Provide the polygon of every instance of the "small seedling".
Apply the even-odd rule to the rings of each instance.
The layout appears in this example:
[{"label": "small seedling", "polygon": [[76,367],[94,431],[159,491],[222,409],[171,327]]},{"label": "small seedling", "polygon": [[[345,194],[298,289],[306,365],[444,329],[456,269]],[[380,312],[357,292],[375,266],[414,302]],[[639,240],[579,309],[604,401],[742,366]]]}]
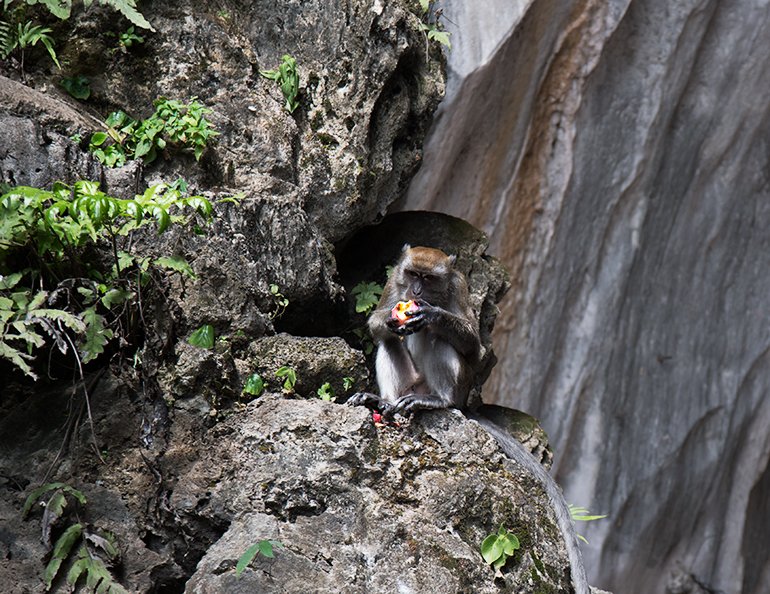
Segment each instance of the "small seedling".
[{"label": "small seedling", "polygon": [[254,559],[259,553],[268,558],[274,558],[274,548],[282,548],[283,546],[282,542],[271,540],[262,540],[248,547],[238,560],[235,570],[236,572],[236,576],[240,576],[245,569]]},{"label": "small seedling", "polygon": [[260,375],[255,372],[250,375],[246,380],[245,385],[244,383],[243,393],[257,397],[261,395],[264,390],[265,385],[264,381]]},{"label": "small seedling", "polygon": [[205,349],[211,349],[214,345],[214,330],[212,325],[203,325],[194,331],[189,337],[187,342],[193,346]]},{"label": "small seedling", "polygon": [[440,20],[443,11],[434,9],[436,3],[432,0],[419,0],[422,16],[422,20],[419,25],[421,31],[425,34],[426,44],[426,51],[428,41],[432,40],[437,42],[451,50],[451,44],[449,40],[449,33],[443,30]]},{"label": "small seedling", "polygon": [[[573,522],[580,521],[586,522],[599,520],[607,517],[607,515],[591,515],[587,508],[569,504],[570,515]],[[583,535],[576,533],[576,535],[579,539],[587,544],[589,544],[587,540]]]},{"label": "small seedling", "polygon": [[283,314],[289,304],[289,300],[280,292],[279,286],[275,284],[271,284],[269,289],[274,301],[275,308],[270,314],[270,318],[273,319],[280,318]]},{"label": "small seedling", "polygon": [[517,536],[510,532],[501,525],[497,533],[493,533],[485,538],[481,546],[481,554],[485,562],[493,566],[496,571],[496,574],[500,574],[501,569],[520,546]]},{"label": "small seedling", "polygon": [[276,377],[283,380],[282,389],[285,394],[292,394],[297,381],[296,371],[292,367],[286,366],[281,366],[276,372]]},{"label": "small seedling", "polygon": [[343,378],[343,389],[346,391],[350,390],[353,386],[355,381],[353,377],[347,376]]},{"label": "small seedling", "polygon": [[275,70],[261,70],[260,73],[263,77],[273,80],[279,83],[283,95],[286,101],[285,108],[289,113],[293,113],[299,105],[297,98],[299,91],[299,76],[296,62],[294,58],[289,55],[284,55],[280,66]]},{"label": "small seedling", "polygon": [[66,90],[68,94],[77,99],[82,100],[87,100],[90,96],[91,92],[89,79],[81,74],[73,77],[65,77],[60,81],[60,85]]},{"label": "small seedling", "polygon": [[317,391],[317,394],[321,400],[326,401],[331,401],[335,398],[335,393],[333,388],[329,382],[325,382]]},{"label": "small seedling", "polygon": [[132,46],[145,43],[144,37],[135,33],[135,26],[131,26],[124,32],[118,34],[118,46],[112,49],[113,52],[118,51],[125,53],[127,53]]}]

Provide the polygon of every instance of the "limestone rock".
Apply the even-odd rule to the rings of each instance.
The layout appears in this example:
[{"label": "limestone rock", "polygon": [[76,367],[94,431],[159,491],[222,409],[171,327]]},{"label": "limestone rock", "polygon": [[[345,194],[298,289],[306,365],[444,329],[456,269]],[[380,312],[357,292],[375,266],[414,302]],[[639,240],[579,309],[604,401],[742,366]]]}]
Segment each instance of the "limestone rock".
[{"label": "limestone rock", "polygon": [[[209,548],[186,587],[188,593],[224,592],[343,592],[497,592],[502,588],[531,593],[546,587],[568,592],[569,566],[546,498],[517,467],[499,451],[494,441],[478,426],[455,411],[429,412],[399,427],[374,427],[366,410],[312,400],[289,401],[269,395],[252,402],[244,412],[219,425],[208,437],[212,446],[179,485],[171,501],[185,523],[212,516],[209,521],[230,523],[219,541]],[[482,540],[502,523],[518,535],[522,545],[498,583],[478,552]],[[235,563],[248,546],[265,538],[283,543],[272,559],[259,556],[239,578],[235,576]]]}]

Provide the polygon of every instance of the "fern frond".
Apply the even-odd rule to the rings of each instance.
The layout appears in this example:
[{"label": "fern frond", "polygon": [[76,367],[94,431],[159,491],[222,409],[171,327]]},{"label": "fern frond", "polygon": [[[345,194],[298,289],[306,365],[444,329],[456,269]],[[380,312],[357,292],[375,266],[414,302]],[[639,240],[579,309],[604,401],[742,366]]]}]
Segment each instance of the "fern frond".
[{"label": "fern frond", "polygon": [[137,9],[135,0],[100,0],[101,3],[111,6],[120,12],[130,21],[137,26],[153,31],[156,31],[151,25]]},{"label": "fern frond", "polygon": [[[67,19],[70,17],[72,5],[72,0],[37,0],[38,3],[45,5],[48,10],[55,16],[61,19]],[[26,1],[31,5],[35,2]]]}]

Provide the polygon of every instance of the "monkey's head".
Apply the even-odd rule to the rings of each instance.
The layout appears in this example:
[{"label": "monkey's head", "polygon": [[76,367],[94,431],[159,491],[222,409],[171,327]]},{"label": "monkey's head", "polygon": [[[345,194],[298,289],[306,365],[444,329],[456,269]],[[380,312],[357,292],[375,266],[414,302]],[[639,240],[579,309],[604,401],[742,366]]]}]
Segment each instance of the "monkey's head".
[{"label": "monkey's head", "polygon": [[393,273],[400,293],[407,300],[422,300],[432,305],[444,306],[449,292],[452,278],[454,271],[453,267],[456,257],[447,255],[441,250],[425,247],[412,247],[408,245],[404,246],[402,255]]}]

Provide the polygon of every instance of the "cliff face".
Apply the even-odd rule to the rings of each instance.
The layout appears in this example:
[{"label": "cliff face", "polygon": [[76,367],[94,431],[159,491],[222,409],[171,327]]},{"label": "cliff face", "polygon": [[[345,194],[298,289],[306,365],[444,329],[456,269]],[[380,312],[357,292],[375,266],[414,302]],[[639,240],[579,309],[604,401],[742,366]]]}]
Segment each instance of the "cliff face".
[{"label": "cliff face", "polygon": [[[539,415],[558,451],[555,469],[569,500],[611,516],[585,528],[591,545],[584,548],[592,581],[625,592],[679,591],[680,584],[727,592],[759,593],[770,590],[767,548],[758,529],[770,521],[767,505],[770,406],[767,399],[770,326],[767,322],[770,203],[768,160],[770,70],[766,57],[770,34],[766,2],[751,0],[622,1],[616,2],[535,0],[521,5],[522,14],[509,14],[511,29],[492,54],[467,39],[465,45],[488,59],[467,75],[448,84],[452,90],[427,145],[424,165],[402,207],[435,209],[466,218],[490,234],[492,251],[513,271],[512,284],[493,338],[500,361],[485,391],[486,397]],[[459,25],[455,35],[475,34],[462,9],[447,1],[444,13]],[[458,58],[455,73],[472,70]]]},{"label": "cliff face", "polygon": [[[370,227],[403,190],[419,164],[423,137],[444,89],[443,55],[420,28],[419,4],[405,1],[186,2],[145,4],[144,13],[156,30],[129,52],[114,48],[115,34],[128,26],[99,4],[65,22],[52,22],[64,73],[29,54],[24,78],[9,60],[0,65],[0,182],[48,188],[55,181],[96,180],[111,195],[126,199],[161,181],[188,180],[190,192],[210,197],[216,217],[205,230],[173,225],[161,235],[148,227],[104,251],[66,252],[73,262],[92,256],[95,270],[114,257],[115,271],[95,278],[129,287],[117,313],[102,298],[97,305],[115,339],[78,374],[81,359],[62,357],[41,337],[34,363],[41,379],[37,384],[0,359],[0,559],[0,591],[14,594],[76,588],[121,592],[112,578],[132,592],[499,592],[588,591],[568,520],[542,485],[539,467],[512,462],[479,425],[456,411],[436,411],[394,424],[375,423],[367,410],[342,405],[354,391],[373,388],[358,330],[366,323],[349,291],[358,281],[381,281],[406,241],[451,250],[469,281],[472,304],[480,315],[486,373],[495,360],[489,348],[497,303],[507,287],[507,274],[498,261],[487,256],[485,235],[461,220],[431,213],[390,217],[376,228]],[[108,112],[119,108],[138,118],[148,117],[158,95],[186,102],[194,95],[208,108],[219,135],[199,159],[167,150],[149,165],[136,160],[114,170],[102,166],[87,150],[88,140]],[[289,114],[279,86],[259,73],[276,67],[288,52],[299,64],[299,107]],[[498,573],[480,555],[481,542],[504,524],[522,545]],[[185,257],[195,279],[152,268],[152,283],[142,274],[158,254]],[[60,75],[89,77],[93,95],[84,104],[57,88]],[[238,577],[237,561],[252,544],[280,540],[274,558],[258,556]],[[518,427],[527,445],[548,461],[540,433],[527,418]],[[52,294],[92,278],[41,280]],[[49,486],[41,502],[22,514],[26,496],[42,483]],[[188,337],[202,327],[213,338],[208,348],[190,344]],[[146,265],[118,257],[119,248],[138,251]],[[124,332],[122,311],[136,323]],[[100,217],[94,208],[77,223]],[[5,284],[3,322],[9,319]],[[83,306],[75,297],[61,307]]]}]

